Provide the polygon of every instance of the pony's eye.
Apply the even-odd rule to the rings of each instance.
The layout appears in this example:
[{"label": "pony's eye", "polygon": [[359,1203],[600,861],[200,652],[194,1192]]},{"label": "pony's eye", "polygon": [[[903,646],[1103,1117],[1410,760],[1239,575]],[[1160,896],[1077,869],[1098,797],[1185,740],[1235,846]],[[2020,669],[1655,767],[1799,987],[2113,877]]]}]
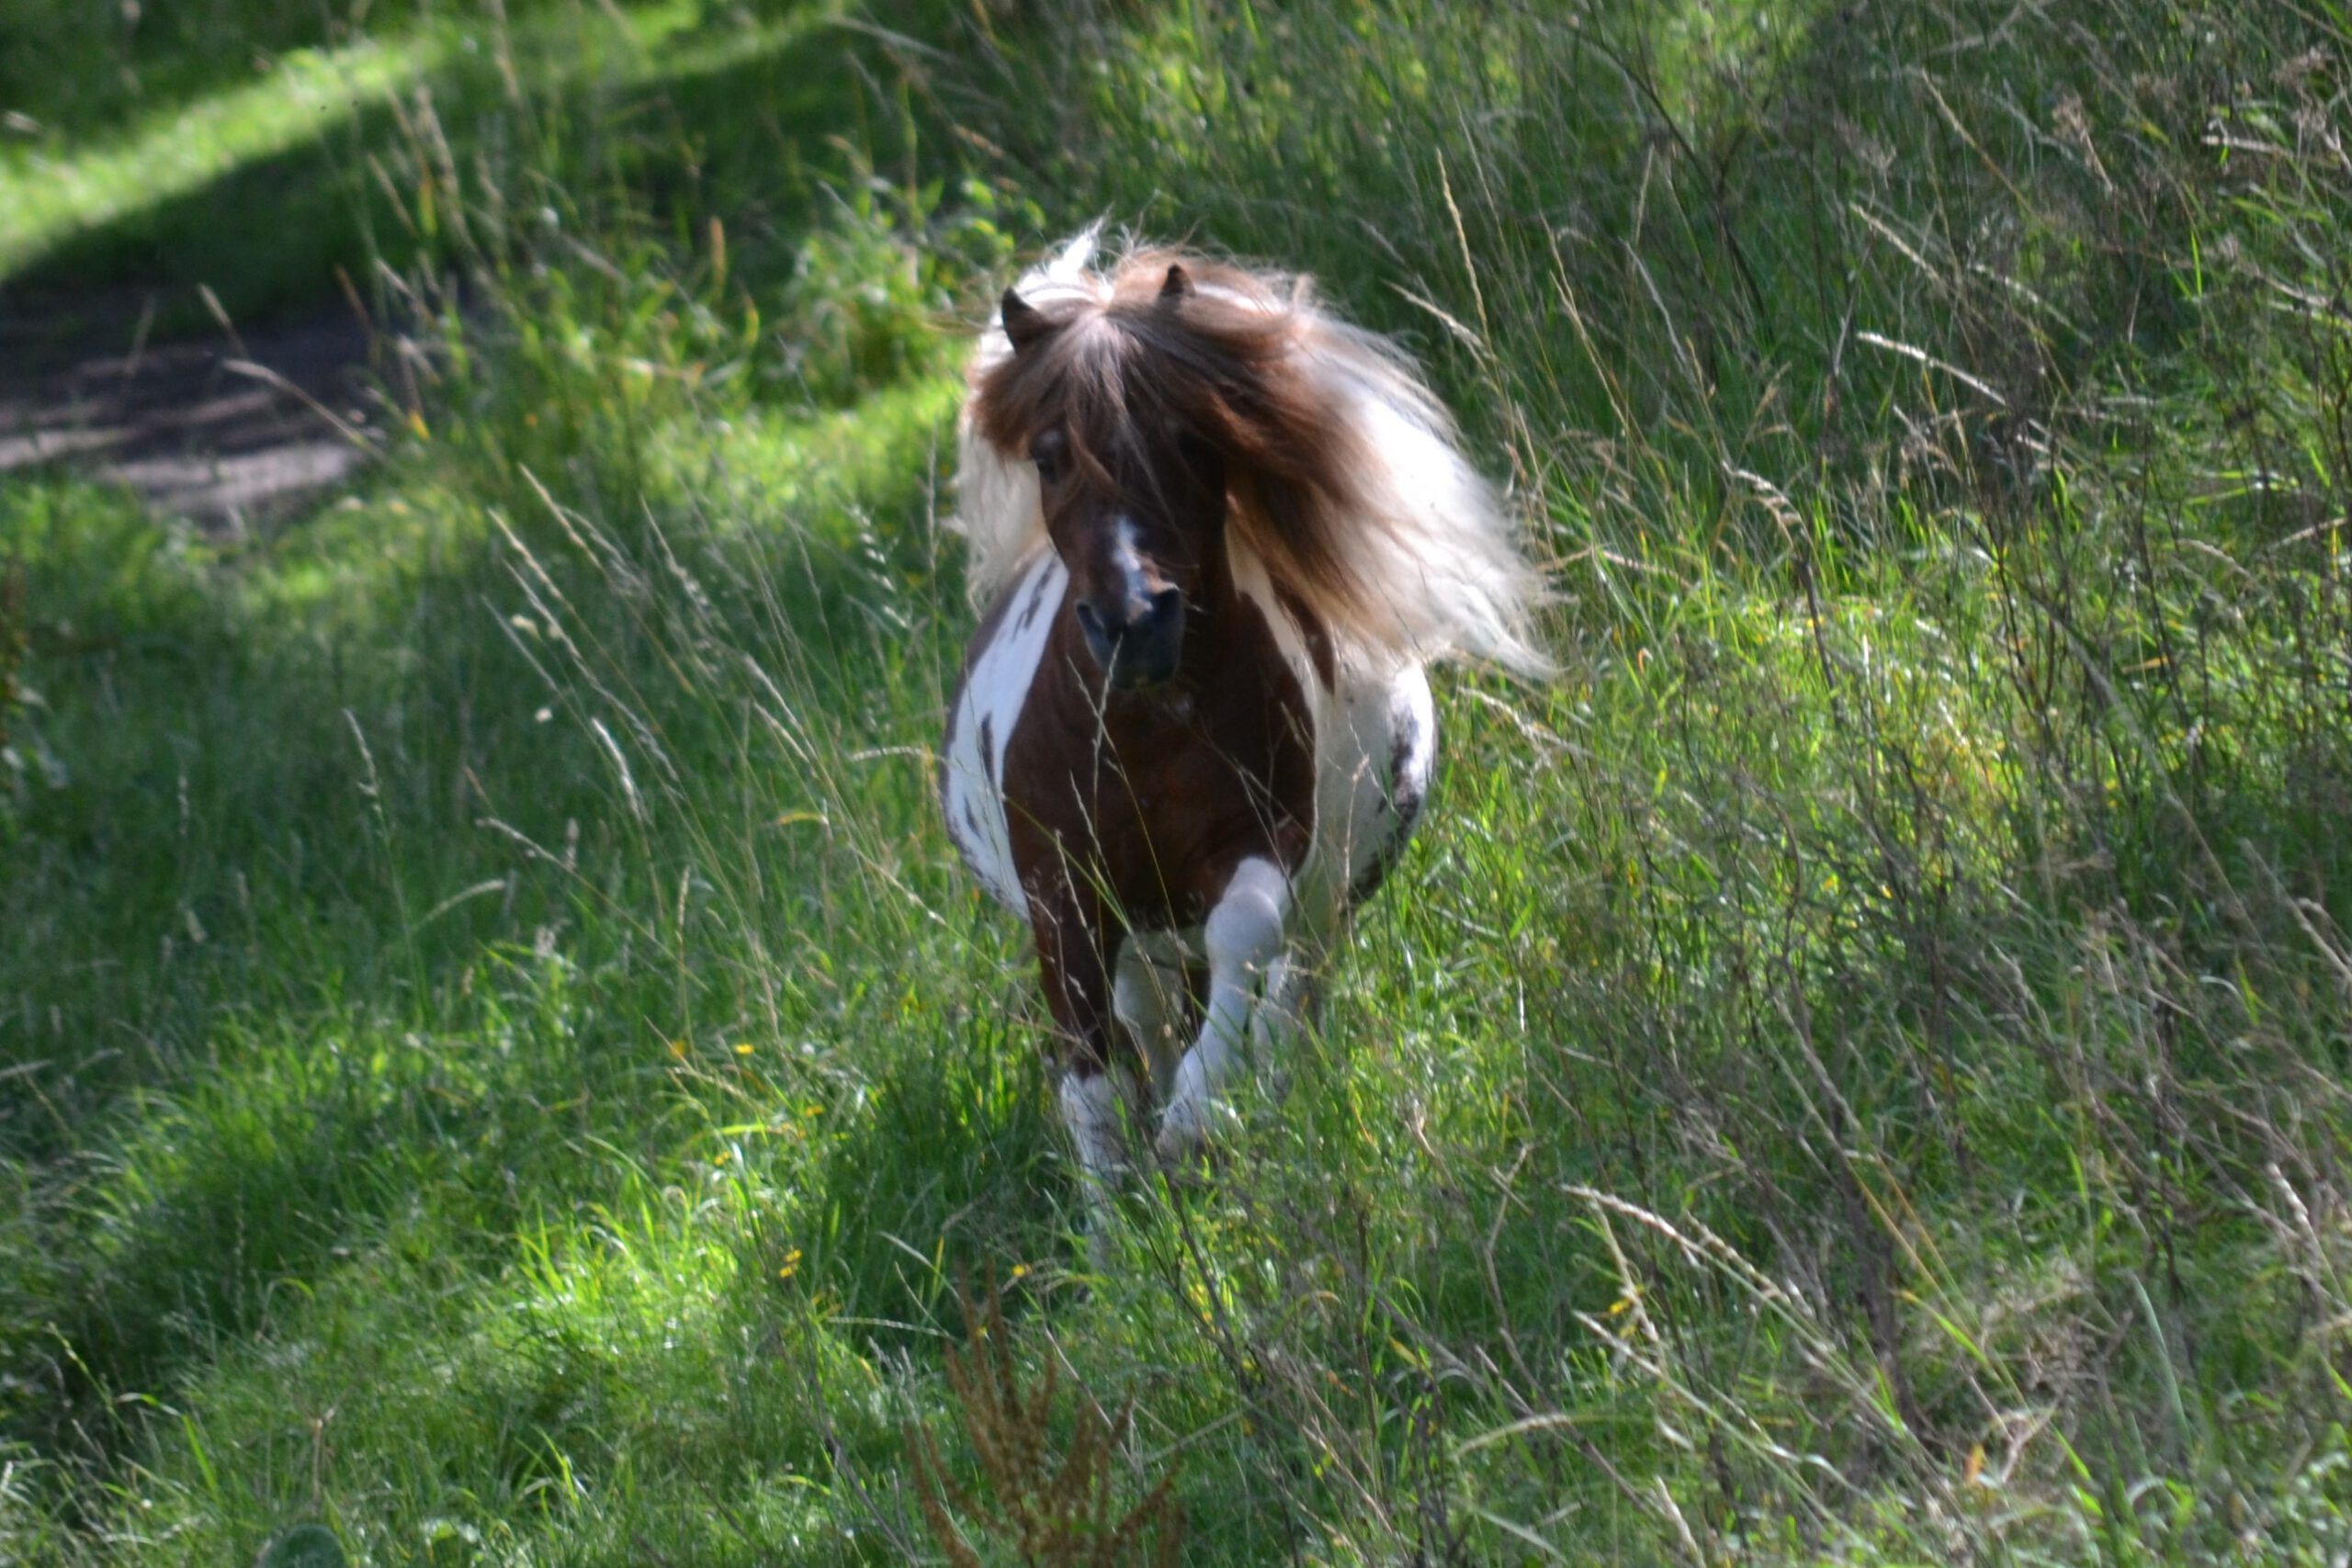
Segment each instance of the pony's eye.
[{"label": "pony's eye", "polygon": [[1031,444],[1031,457],[1036,468],[1041,481],[1048,486],[1057,483],[1062,476],[1067,457],[1067,440],[1057,429],[1041,433]]},{"label": "pony's eye", "polygon": [[1205,434],[1189,427],[1180,427],[1176,432],[1176,447],[1183,461],[1205,482],[1220,482],[1216,477],[1222,473],[1221,454],[1216,443]]}]

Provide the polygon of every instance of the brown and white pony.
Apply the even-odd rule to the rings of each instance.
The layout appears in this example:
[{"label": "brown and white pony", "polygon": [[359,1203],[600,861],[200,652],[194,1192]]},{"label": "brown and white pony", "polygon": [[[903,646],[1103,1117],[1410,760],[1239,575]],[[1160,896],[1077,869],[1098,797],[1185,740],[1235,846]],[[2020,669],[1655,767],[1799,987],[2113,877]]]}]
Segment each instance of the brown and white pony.
[{"label": "brown and white pony", "polygon": [[1494,493],[1463,457],[1449,417],[1393,345],[1324,311],[1303,282],[1170,250],[1136,250],[1100,266],[1091,230],[1007,291],[973,358],[960,432],[959,528],[968,536],[970,592],[986,606],[949,716],[939,781],[949,831],[980,881],[1031,925],[1058,1040],[1059,1099],[1095,1207],[1126,1166],[1119,1100],[1141,1125],[1156,1105],[1162,1156],[1197,1148],[1241,1059],[1279,1046],[1300,1021],[1313,976],[1351,908],[1375,889],[1408,840],[1434,772],[1437,736],[1425,663],[1462,653],[1531,673],[1546,668],[1526,628],[1537,588]]}]

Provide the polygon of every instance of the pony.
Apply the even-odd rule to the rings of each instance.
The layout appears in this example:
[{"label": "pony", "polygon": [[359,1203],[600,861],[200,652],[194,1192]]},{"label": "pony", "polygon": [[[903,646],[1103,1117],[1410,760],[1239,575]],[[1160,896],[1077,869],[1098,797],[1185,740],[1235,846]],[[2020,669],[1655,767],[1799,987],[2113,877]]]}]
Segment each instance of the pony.
[{"label": "pony", "polygon": [[1175,249],[1137,246],[1106,261],[1091,229],[1005,290],[971,357],[959,430],[956,528],[968,538],[968,591],[981,613],[949,711],[937,782],[949,834],[982,886],[1029,923],[1054,1032],[1059,1102],[1091,1201],[1098,1252],[1107,1196],[1129,1168],[1123,1122],[1148,1131],[1166,1161],[1197,1153],[1221,1118],[1224,1091],[1245,1059],[1275,1057],[1310,1014],[1317,973],[1350,914],[1381,885],[1412,833],[1437,766],[1438,732],[1426,666],[1463,655],[1537,677],[1549,668],[1529,628],[1541,591],[1496,492],[1464,457],[1453,421],[1398,347],[1327,310],[1306,280]]}]

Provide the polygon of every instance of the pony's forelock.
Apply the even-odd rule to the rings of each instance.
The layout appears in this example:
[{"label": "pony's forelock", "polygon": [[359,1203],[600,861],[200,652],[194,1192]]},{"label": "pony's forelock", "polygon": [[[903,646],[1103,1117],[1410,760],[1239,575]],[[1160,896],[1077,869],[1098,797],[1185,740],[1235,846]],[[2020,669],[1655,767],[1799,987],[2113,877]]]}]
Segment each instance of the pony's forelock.
[{"label": "pony's forelock", "polygon": [[[1053,333],[1016,359],[1000,317],[989,321],[972,357],[959,436],[958,527],[971,541],[967,582],[977,602],[992,600],[1046,542],[1040,491],[1026,445],[1044,420],[1069,422],[1076,446],[1108,438],[1109,423],[1147,410],[1179,415],[1225,449],[1232,482],[1231,548],[1256,557],[1278,589],[1306,605],[1350,662],[1373,667],[1465,654],[1533,675],[1550,668],[1527,625],[1541,585],[1515,546],[1510,519],[1495,492],[1461,454],[1451,419],[1396,348],[1323,310],[1302,278],[1241,268],[1189,252],[1139,248],[1098,266],[1099,231],[1089,229],[1020,279],[1014,292],[1052,323]],[[1170,310],[1158,298],[1171,264],[1184,267],[1193,293]]]}]

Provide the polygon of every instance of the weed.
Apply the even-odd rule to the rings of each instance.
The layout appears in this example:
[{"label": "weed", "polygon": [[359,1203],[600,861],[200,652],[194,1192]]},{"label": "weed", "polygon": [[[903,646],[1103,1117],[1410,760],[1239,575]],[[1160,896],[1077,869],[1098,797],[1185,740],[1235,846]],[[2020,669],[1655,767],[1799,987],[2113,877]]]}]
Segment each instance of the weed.
[{"label": "weed", "polygon": [[1171,1564],[1182,1560],[1183,1517],[1172,1500],[1172,1478],[1163,1478],[1124,1512],[1117,1504],[1119,1453],[1131,1434],[1131,1404],[1108,1414],[1081,1390],[1073,1400],[1068,1437],[1057,1436],[1057,1362],[1048,1359],[1034,1389],[1023,1391],[998,1292],[991,1287],[980,1301],[965,1294],[966,1343],[945,1356],[945,1375],[952,1400],[987,1490],[980,1495],[955,1481],[930,1434],[910,1425],[906,1435],[908,1461],[924,1519],[951,1562],[977,1568],[984,1560],[969,1542],[959,1515],[1033,1564]]}]

